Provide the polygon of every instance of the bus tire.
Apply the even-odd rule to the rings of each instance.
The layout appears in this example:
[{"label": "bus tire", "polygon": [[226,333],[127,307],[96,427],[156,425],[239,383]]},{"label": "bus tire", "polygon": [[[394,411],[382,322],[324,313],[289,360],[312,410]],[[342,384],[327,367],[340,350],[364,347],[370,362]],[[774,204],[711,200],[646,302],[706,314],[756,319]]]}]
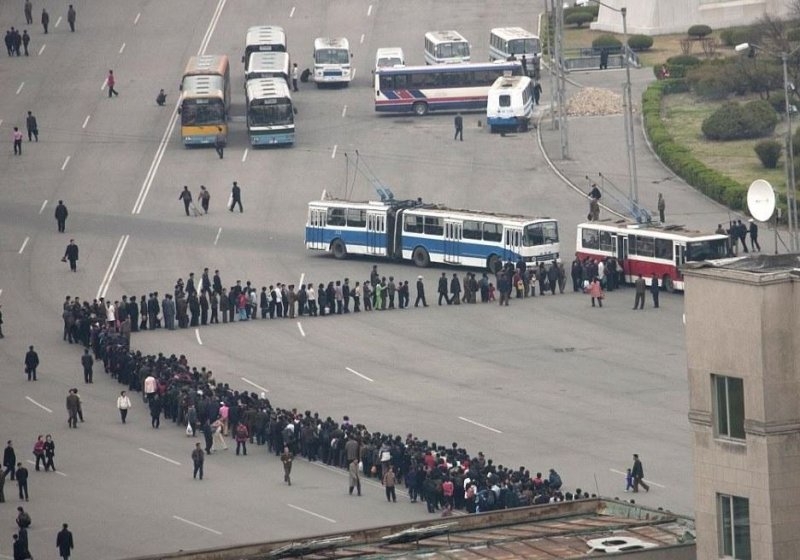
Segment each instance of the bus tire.
[{"label": "bus tire", "polygon": [[662,285],[667,292],[670,293],[674,293],[675,289],[674,283],[669,275],[665,275],[662,280]]},{"label": "bus tire", "polygon": [[414,263],[417,267],[423,268],[427,268],[430,264],[430,258],[429,254],[425,248],[421,247],[416,247],[412,254],[412,259]]},{"label": "bus tire", "polygon": [[502,267],[502,262],[498,255],[492,254],[487,260],[487,268],[492,274],[496,274],[500,271]]},{"label": "bus tire", "polygon": [[347,255],[347,251],[345,243],[341,239],[337,239],[332,242],[331,247],[331,252],[336,259],[344,259]]},{"label": "bus tire", "polygon": [[412,105],[412,109],[415,115],[420,116],[425,116],[428,112],[428,107],[427,103],[423,102],[416,102]]}]

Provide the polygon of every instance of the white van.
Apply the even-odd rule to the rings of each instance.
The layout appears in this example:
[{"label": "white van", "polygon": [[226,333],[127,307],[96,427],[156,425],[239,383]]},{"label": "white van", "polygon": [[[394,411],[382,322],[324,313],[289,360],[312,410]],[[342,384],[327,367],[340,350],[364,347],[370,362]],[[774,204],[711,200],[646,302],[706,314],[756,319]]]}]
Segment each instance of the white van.
[{"label": "white van", "polygon": [[398,47],[392,47],[388,48],[381,48],[377,49],[375,60],[375,69],[387,67],[405,66],[405,61],[403,49]]},{"label": "white van", "polygon": [[507,129],[519,131],[526,131],[533,115],[533,88],[531,79],[526,76],[504,76],[497,79],[488,92],[487,109],[487,124],[492,133],[500,129]]}]

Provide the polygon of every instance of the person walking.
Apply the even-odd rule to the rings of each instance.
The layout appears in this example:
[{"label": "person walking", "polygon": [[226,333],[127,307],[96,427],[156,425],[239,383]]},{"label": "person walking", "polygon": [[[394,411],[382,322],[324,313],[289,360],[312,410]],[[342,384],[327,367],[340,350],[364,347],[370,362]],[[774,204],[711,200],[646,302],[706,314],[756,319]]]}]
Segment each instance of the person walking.
[{"label": "person walking", "polygon": [[24,542],[19,538],[18,534],[13,534],[13,542],[12,546],[13,556],[13,560],[26,560],[30,558],[30,554]]},{"label": "person walking", "polygon": [[660,223],[665,223],[665,201],[662,193],[658,193],[657,209],[659,214]]},{"label": "person walking", "polygon": [[68,8],[67,16],[67,20],[70,26],[71,32],[75,32],[76,12],[72,4],[70,4]]},{"label": "person walking", "polygon": [[15,472],[16,458],[15,449],[14,451],[12,440],[8,440],[6,448],[4,449],[3,460],[3,468],[5,472],[9,475],[12,482],[16,480]]},{"label": "person walking", "polygon": [[84,380],[87,385],[93,383],[93,368],[94,360],[90,353],[88,348],[84,348],[84,353],[81,357],[81,363],[83,368]]},{"label": "person walking", "polygon": [[33,448],[33,452],[35,459],[35,469],[37,472],[40,471],[40,464],[44,466],[45,460],[45,447],[44,436],[40,434],[37,438]]},{"label": "person walking", "polygon": [[595,303],[602,308],[602,301],[604,297],[602,287],[600,282],[598,278],[594,277],[590,284],[589,283],[588,292],[591,298],[592,307],[595,307]]},{"label": "person walking", "polygon": [[[535,105],[539,105],[540,103],[540,99],[542,92],[542,88],[541,83],[537,80],[534,85],[533,90],[533,94]],[[524,56],[523,59],[524,61]]]},{"label": "person walking", "polygon": [[26,24],[30,25],[33,23],[32,10],[32,4],[31,0],[25,0],[24,7],[24,11],[26,22]]},{"label": "person walking", "polygon": [[357,456],[350,461],[348,466],[349,480],[349,494],[352,495],[355,488],[357,491],[357,495],[361,497],[361,489],[359,469],[359,460]]},{"label": "person walking", "polygon": [[34,137],[36,142],[38,142],[38,125],[36,117],[32,113],[32,112],[28,110],[26,120],[26,127],[28,135],[29,143]]},{"label": "person walking", "polygon": [[653,302],[653,307],[657,309],[659,306],[659,295],[660,289],[658,276],[654,273],[651,278],[651,283],[650,290]]},{"label": "person walking", "polygon": [[224,153],[224,149],[226,145],[226,138],[224,133],[222,127],[218,127],[218,131],[215,137],[214,147],[220,159],[223,159]]},{"label": "person walking", "polygon": [[640,273],[634,283],[635,291],[635,301],[634,305],[633,310],[643,310],[644,306],[644,302],[646,290],[646,283],[641,274]]},{"label": "person walking", "polygon": [[388,501],[396,503],[396,494],[395,490],[396,480],[396,476],[392,465],[389,465],[387,469],[382,478],[382,483],[384,487],[387,500]]},{"label": "person walking", "polygon": [[51,434],[47,434],[45,437],[44,446],[44,456],[45,460],[44,464],[45,472],[48,472],[51,468],[55,473],[56,469],[54,463],[55,448],[55,444]]},{"label": "person walking", "polygon": [[633,465],[631,470],[633,477],[633,492],[638,493],[639,486],[642,486],[646,492],[649,492],[649,485],[644,480],[643,466],[638,454],[633,454]]},{"label": "person walking", "polygon": [[118,96],[118,92],[115,89],[115,77],[113,73],[113,70],[109,70],[106,80],[106,84],[108,89],[108,97],[111,98],[113,94],[114,96]]},{"label": "person walking", "polygon": [[120,395],[117,399],[117,407],[119,411],[122,423],[125,424],[128,412],[132,406],[130,399],[127,395],[127,391],[120,391]]},{"label": "person walking", "polygon": [[20,461],[16,465],[16,471],[15,475],[17,482],[19,493],[19,500],[29,501],[28,486],[28,476],[29,474],[27,468],[26,469]]},{"label": "person walking", "polygon": [[761,252],[761,248],[758,242],[758,226],[752,218],[747,221],[750,223],[749,231],[751,243],[751,248],[754,252],[756,251]]},{"label": "person walking", "polygon": [[179,195],[178,200],[182,201],[184,205],[186,217],[190,216],[190,208],[192,201],[192,195],[188,188],[188,186],[184,186],[183,190]]},{"label": "person walking", "polygon": [[[61,233],[65,233],[65,227],[66,221],[68,217],[68,210],[63,201],[64,200],[59,200],[57,205],[55,209],[54,216],[57,222],[58,232]],[[37,139],[38,142],[38,136]]]},{"label": "person walking", "polygon": [[293,90],[295,92],[299,92],[298,87],[299,69],[297,63],[293,63],[292,71],[291,74]]},{"label": "person walking", "polygon": [[199,479],[203,480],[204,471],[203,471],[205,454],[203,450],[200,442],[196,442],[195,447],[192,452],[191,456],[193,464],[193,478],[197,479],[199,474]]},{"label": "person walking", "polygon": [[68,530],[68,523],[63,523],[62,530],[57,533],[56,546],[58,548],[59,554],[62,560],[68,560],[74,547],[74,541],[72,532]]},{"label": "person walking", "polygon": [[454,128],[455,126],[454,140],[460,139],[460,141],[463,141],[463,119],[460,112],[454,117]]},{"label": "person walking", "polygon": [[22,155],[22,143],[23,135],[17,126],[13,127],[12,136],[13,147],[14,155]]},{"label": "person walking", "polygon": [[79,257],[79,249],[77,245],[74,241],[74,239],[70,239],[68,246],[66,248],[64,256],[62,260],[68,261],[72,272],[76,272],[76,264]]},{"label": "person walking", "polygon": [[24,50],[24,52],[25,56],[29,56],[29,49],[28,49],[30,41],[30,36],[27,31],[28,30],[23,30],[23,33],[21,39]]},{"label": "person walking", "polygon": [[417,296],[415,302],[415,307],[418,307],[421,301],[424,307],[428,307],[425,296],[423,276],[419,275],[417,280],[416,285]]},{"label": "person walking", "polygon": [[24,362],[25,366],[25,371],[27,375],[29,381],[37,381],[37,370],[39,363],[39,358],[37,353],[32,344],[26,354]]},{"label": "person walking", "polygon": [[44,31],[44,34],[48,34],[48,28],[50,19],[49,16],[48,12],[43,7],[41,18],[41,23],[43,27]]},{"label": "person walking", "polygon": [[284,481],[291,487],[291,474],[293,458],[293,455],[288,446],[284,446],[283,451],[280,457],[283,465],[284,473]]},{"label": "person walking", "polygon": [[204,214],[208,214],[210,201],[210,195],[209,191],[204,187],[206,186],[200,185],[200,192],[198,196],[200,201]]},{"label": "person walking", "polygon": [[77,429],[78,411],[80,404],[80,400],[75,389],[70,389],[66,398],[66,408],[68,412],[68,424],[69,428]]},{"label": "person walking", "polygon": [[231,203],[229,209],[229,211],[233,212],[234,207],[238,204],[240,212],[242,214],[243,210],[241,199],[241,190],[236,181],[234,181],[232,186],[231,195]]}]

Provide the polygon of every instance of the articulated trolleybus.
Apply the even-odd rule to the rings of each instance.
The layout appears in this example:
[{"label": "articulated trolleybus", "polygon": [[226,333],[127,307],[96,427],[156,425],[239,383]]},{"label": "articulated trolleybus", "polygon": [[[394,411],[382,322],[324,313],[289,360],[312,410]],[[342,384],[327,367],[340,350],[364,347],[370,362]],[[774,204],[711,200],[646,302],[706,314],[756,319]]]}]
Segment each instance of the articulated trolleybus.
[{"label": "articulated trolleybus", "polygon": [[635,224],[618,224],[591,222],[577,225],[576,254],[582,258],[600,259],[614,256],[621,266],[626,282],[633,283],[640,273],[649,287],[653,273],[660,281],[660,285],[670,292],[685,289],[681,268],[685,263],[726,258],[729,253],[729,237],[721,234],[710,234],[687,230],[680,226],[651,226]]},{"label": "articulated trolleybus", "polygon": [[305,239],[307,249],[329,251],[337,258],[344,258],[350,254],[364,255],[413,261],[418,267],[428,267],[432,262],[477,268],[486,268],[495,273],[506,262],[524,261],[530,264],[551,261],[559,257],[560,252],[557,220],[549,218],[535,218],[446,208],[442,206],[414,201],[380,201],[356,202],[323,198],[309,203]]}]

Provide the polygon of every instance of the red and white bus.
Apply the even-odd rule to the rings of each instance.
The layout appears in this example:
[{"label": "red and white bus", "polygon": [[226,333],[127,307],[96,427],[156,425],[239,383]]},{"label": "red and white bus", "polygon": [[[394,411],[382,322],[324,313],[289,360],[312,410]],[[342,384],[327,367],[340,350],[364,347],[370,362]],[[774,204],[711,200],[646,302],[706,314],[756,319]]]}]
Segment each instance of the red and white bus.
[{"label": "red and white bus", "polygon": [[577,225],[576,252],[580,258],[602,259],[606,257],[615,257],[621,267],[625,282],[632,283],[640,273],[649,287],[653,273],[660,279],[661,286],[670,292],[685,289],[681,268],[684,263],[725,258],[729,255],[729,239],[727,235],[691,231],[679,226],[642,225],[638,224],[589,222]]}]

